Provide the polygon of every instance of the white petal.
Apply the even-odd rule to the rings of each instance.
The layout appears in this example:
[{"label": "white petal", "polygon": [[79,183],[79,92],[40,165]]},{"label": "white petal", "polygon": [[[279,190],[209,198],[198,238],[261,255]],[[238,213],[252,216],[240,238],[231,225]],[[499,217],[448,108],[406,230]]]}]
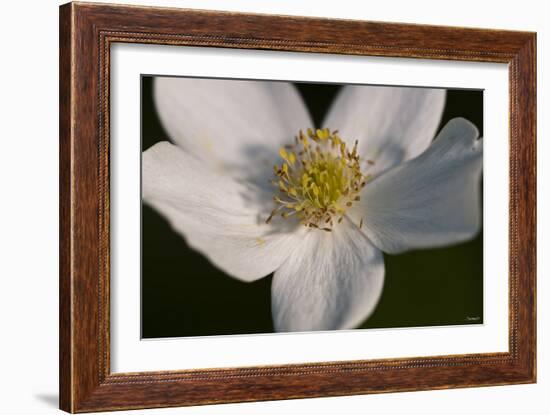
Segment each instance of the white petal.
[{"label": "white petal", "polygon": [[356,222],[362,216],[364,221],[363,229],[373,243],[384,252],[397,253],[410,249],[445,246],[468,240],[475,236],[480,229],[481,222],[480,193],[480,183],[482,164],[482,140],[476,140],[479,132],[473,124],[463,118],[456,118],[448,122],[431,146],[420,156],[386,172],[365,186],[360,200],[350,213]]},{"label": "white petal", "polygon": [[377,173],[421,154],[429,145],[434,137],[440,122],[444,107],[446,91],[442,89],[407,87],[369,86],[345,86],[333,104],[324,123],[325,127],[338,130],[341,137],[352,144],[355,140],[359,140],[359,153],[364,160],[370,160],[376,163],[370,167],[369,174]]},{"label": "white petal", "polygon": [[272,312],[276,331],[306,331],[354,328],[367,318],[373,311],[382,292],[384,276],[384,265],[382,253],[370,243],[357,227],[347,220],[333,228],[331,233],[318,230],[309,230],[303,243],[275,273],[272,284]]},{"label": "white petal", "polygon": [[264,81],[247,81],[189,78],[161,77],[154,80],[154,100],[162,123],[172,141],[197,158],[227,171],[249,173],[250,163],[265,164],[272,168],[272,161],[278,158],[278,149],[285,144],[292,144],[298,131],[310,127],[312,123],[308,112],[296,88],[291,83]]},{"label": "white petal", "polygon": [[184,236],[189,244],[209,258],[213,263],[227,273],[242,280],[251,281],[262,277],[274,271],[290,254],[296,245],[301,241],[304,227],[297,224],[293,226],[285,220],[285,228],[265,224],[269,209],[261,210],[253,196],[255,188],[248,186],[209,170],[204,164],[191,157],[178,147],[162,141],[143,153],[142,165],[143,179],[143,200],[162,213],[176,231]]}]

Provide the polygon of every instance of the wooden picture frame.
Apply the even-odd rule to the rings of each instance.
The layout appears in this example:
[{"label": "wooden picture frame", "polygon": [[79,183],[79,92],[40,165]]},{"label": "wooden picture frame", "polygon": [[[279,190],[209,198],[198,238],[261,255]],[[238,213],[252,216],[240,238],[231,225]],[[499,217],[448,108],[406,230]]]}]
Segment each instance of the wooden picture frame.
[{"label": "wooden picture frame", "polygon": [[[70,3],[60,7],[60,408],[69,412],[82,412],[327,396],[526,383],[536,382],[536,323],[535,319],[536,201],[536,33],[280,16],[100,4]],[[110,373],[109,273],[110,269],[109,174],[109,95],[110,45],[126,43],[203,46],[244,49],[254,49],[504,63],[509,65],[510,180],[509,197],[510,226],[509,243],[509,352],[411,358],[296,364],[273,366],[135,373]]]}]

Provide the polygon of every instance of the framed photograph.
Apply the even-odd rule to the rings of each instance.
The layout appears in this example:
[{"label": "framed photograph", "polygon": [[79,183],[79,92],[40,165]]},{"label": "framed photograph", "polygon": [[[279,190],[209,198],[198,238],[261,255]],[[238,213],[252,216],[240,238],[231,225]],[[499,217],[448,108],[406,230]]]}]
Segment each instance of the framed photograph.
[{"label": "framed photograph", "polygon": [[536,381],[535,262],[536,34],[525,32],[98,4],[70,3],[60,7],[60,407],[69,413],[526,383]]}]

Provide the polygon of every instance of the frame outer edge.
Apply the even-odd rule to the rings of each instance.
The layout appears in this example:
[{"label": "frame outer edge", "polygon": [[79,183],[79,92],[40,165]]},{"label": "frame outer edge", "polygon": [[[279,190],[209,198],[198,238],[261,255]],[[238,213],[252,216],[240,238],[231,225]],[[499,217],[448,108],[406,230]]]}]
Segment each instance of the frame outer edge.
[{"label": "frame outer edge", "polygon": [[517,275],[517,296],[510,305],[517,307],[517,315],[512,323],[517,332],[515,339],[519,374],[525,383],[536,383],[536,237],[536,33],[530,33],[529,37],[515,55],[510,64],[511,85],[517,87],[512,98],[510,110],[512,123],[515,127],[516,132],[510,151],[511,169],[516,171],[515,181],[511,183],[511,202],[516,218],[511,226],[516,228],[515,247],[511,254],[511,259],[516,262],[510,272]]},{"label": "frame outer edge", "polygon": [[536,159],[537,137],[537,100],[536,96],[537,76],[536,64],[537,60],[537,35],[533,32],[530,38],[519,52],[517,58],[520,64],[519,72],[521,76],[518,81],[520,85],[518,117],[520,133],[520,158],[524,172],[520,180],[520,225],[522,229],[522,250],[525,254],[520,256],[520,270],[522,270],[522,282],[526,287],[520,291],[526,295],[522,300],[529,307],[520,307],[525,325],[521,330],[521,334],[525,339],[525,363],[526,375],[530,382],[537,383],[537,347],[536,294],[536,218],[537,214],[536,201]]},{"label": "frame outer edge", "polygon": [[72,282],[72,240],[71,236],[72,220],[72,152],[74,115],[73,108],[73,63],[74,32],[73,5],[69,3],[59,6],[59,171],[59,305],[59,408],[68,412],[74,412],[74,397],[73,342],[72,299],[73,295]]},{"label": "frame outer edge", "polygon": [[532,74],[533,78],[531,83],[533,98],[532,119],[533,127],[533,144],[532,155],[533,157],[531,171],[533,183],[532,201],[533,205],[532,218],[533,222],[531,230],[533,234],[533,242],[532,263],[533,271],[532,282],[533,302],[532,311],[533,337],[531,347],[533,352],[532,365],[532,382],[537,383],[537,291],[537,226],[536,227],[537,219],[537,75],[537,33],[534,32],[532,42]]},{"label": "frame outer edge", "polygon": [[[363,33],[364,39],[356,45],[332,44],[302,36],[297,43],[255,38],[258,25],[271,22],[266,15],[231,14],[231,19],[239,18],[238,37],[206,36],[202,27],[205,18],[216,18],[216,12],[189,11],[189,22],[173,19],[164,8],[146,8],[87,3],[71,3],[60,6],[60,362],[60,408],[68,412],[82,412],[312,397],[492,385],[534,382],[536,377],[535,289],[536,233],[535,226],[536,154],[536,38],[534,33],[504,31],[489,55],[476,38],[471,49],[432,49],[433,42],[411,25],[347,22],[374,31]],[[248,374],[241,368],[231,368],[223,377],[204,372],[198,377],[175,382],[158,374],[144,377],[127,374],[112,376],[99,359],[108,358],[108,339],[104,342],[97,336],[109,336],[99,320],[109,317],[102,313],[101,302],[109,290],[101,286],[101,250],[96,243],[102,234],[101,206],[108,206],[108,197],[101,200],[102,178],[108,177],[108,171],[101,168],[100,131],[105,120],[101,119],[102,106],[90,97],[100,97],[103,34],[127,18],[129,22],[125,36],[138,36],[137,44],[148,39],[143,35],[162,19],[167,23],[163,27],[164,43],[180,43],[168,31],[192,30],[185,43],[191,43],[195,37],[208,46],[276,49],[330,53],[337,46],[336,53],[374,54],[370,39],[379,37],[376,28],[391,27],[402,39],[400,28],[412,29],[423,42],[421,48],[386,49],[376,53],[384,56],[419,57],[435,59],[477,60],[512,63],[520,77],[514,97],[519,142],[514,157],[520,172],[516,197],[518,204],[519,268],[522,275],[518,282],[520,311],[518,317],[520,327],[519,356],[511,360],[503,359],[493,366],[489,355],[463,367],[462,371],[453,369],[461,365],[419,365],[415,367],[396,367],[380,378],[395,382],[392,389],[380,383],[370,384],[380,375],[373,370],[355,369],[351,366],[317,371],[305,368],[303,373],[289,373],[301,368],[290,368],[286,382],[278,373],[266,374],[259,368]],[[472,36],[477,32],[494,40],[496,32],[479,29],[456,29],[433,26],[434,30],[449,34],[451,29]],[[332,21],[310,18],[295,18],[295,23],[312,22],[318,33]],[[433,376],[419,384],[403,383],[407,376],[427,372]],[[147,13],[152,20],[136,19],[145,10],[159,14]],[[219,13],[219,21],[227,22],[229,13]],[[342,389],[342,382],[350,380],[356,382]],[[272,31],[279,34],[279,29],[271,24]]]}]

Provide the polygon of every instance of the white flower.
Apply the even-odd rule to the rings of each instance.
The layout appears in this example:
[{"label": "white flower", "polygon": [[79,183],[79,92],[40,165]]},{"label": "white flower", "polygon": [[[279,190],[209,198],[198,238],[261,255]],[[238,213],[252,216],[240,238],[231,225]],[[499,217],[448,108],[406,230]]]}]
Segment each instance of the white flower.
[{"label": "white flower", "polygon": [[[312,121],[296,89],[288,83],[209,80],[178,78],[156,78],[154,86],[154,98],[162,123],[174,144],[162,141],[143,153],[143,199],[161,213],[192,247],[202,253],[223,271],[243,281],[253,281],[274,272],[272,287],[272,314],[276,331],[326,330],[356,327],[373,312],[382,291],[384,276],[383,252],[398,253],[411,249],[446,246],[471,239],[480,229],[480,187],[482,148],[477,129],[466,119],[452,119],[433,141],[444,107],[445,91],[435,89],[357,86],[345,86],[335,100],[324,123],[324,129],[308,134]],[[310,169],[305,169],[299,158],[304,158]]]}]

